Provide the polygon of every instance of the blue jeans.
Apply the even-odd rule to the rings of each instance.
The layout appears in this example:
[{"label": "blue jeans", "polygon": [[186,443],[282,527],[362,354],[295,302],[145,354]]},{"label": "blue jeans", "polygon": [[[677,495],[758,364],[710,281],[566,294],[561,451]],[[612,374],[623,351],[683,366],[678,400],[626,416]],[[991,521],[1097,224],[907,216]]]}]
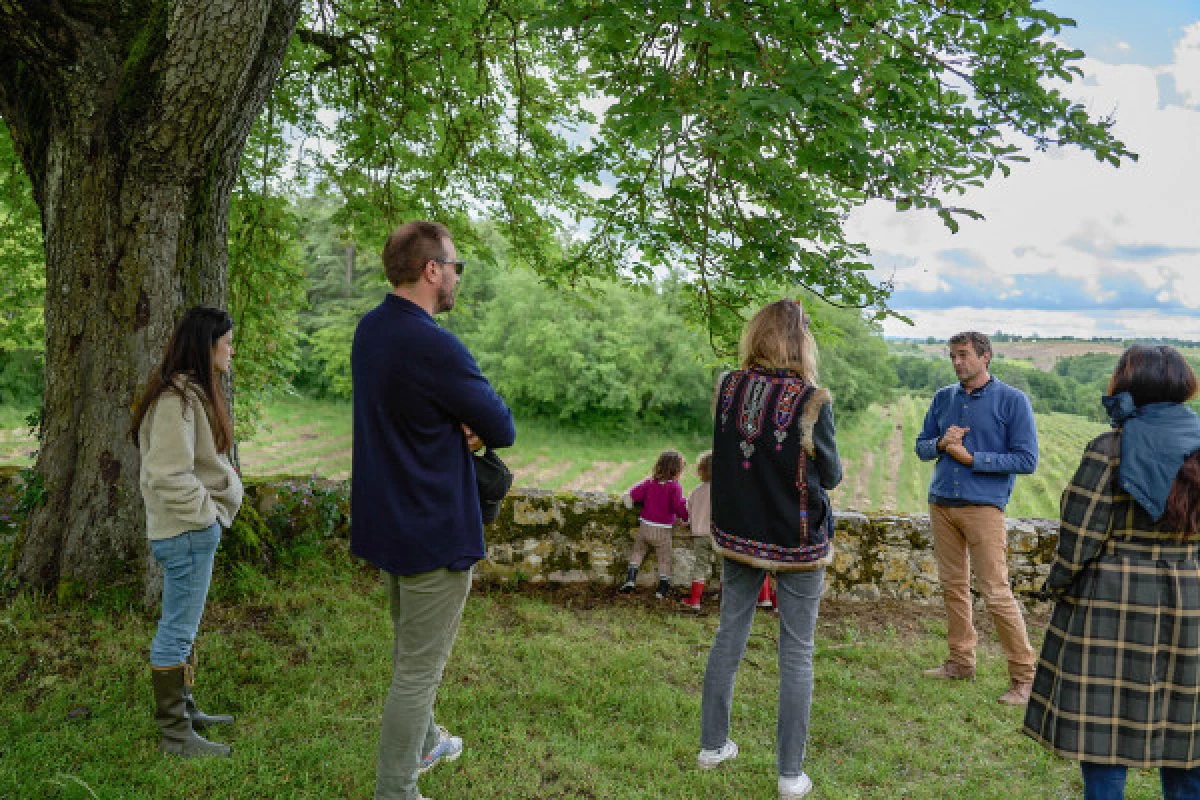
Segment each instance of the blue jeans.
[{"label": "blue jeans", "polygon": [[[778,659],[780,680],[777,725],[777,767],[780,777],[796,777],[802,774],[812,697],[814,637],[825,569],[811,571],[776,573],[779,617]],[[702,698],[701,745],[702,749],[719,749],[728,738],[734,685],[738,668],[745,651],[755,612],[757,599],[766,571],[725,558],[723,562],[722,591],[719,626],[707,661]]]},{"label": "blue jeans", "polygon": [[163,668],[181,665],[190,654],[204,608],[213,570],[215,553],[221,537],[221,528],[218,522],[206,529],[186,532],[170,538],[149,540],[154,556],[163,569],[162,613],[151,648],[151,666]]},{"label": "blue jeans", "polygon": [[[1126,766],[1114,765],[1105,765],[1087,762],[1080,762],[1085,785],[1085,800],[1123,800],[1127,771]],[[1164,800],[1200,800],[1200,768],[1185,769],[1164,767],[1159,770]]]}]

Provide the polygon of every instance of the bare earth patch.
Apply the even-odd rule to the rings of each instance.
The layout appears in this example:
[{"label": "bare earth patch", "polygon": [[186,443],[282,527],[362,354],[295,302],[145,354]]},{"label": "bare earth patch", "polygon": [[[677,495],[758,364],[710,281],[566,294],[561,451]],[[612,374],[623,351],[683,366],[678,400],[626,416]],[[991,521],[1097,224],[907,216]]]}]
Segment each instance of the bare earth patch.
[{"label": "bare earth patch", "polygon": [[875,467],[876,456],[874,452],[867,450],[862,454],[862,463],[854,474],[853,489],[850,494],[848,508],[862,511],[869,508],[870,490],[870,479]]},{"label": "bare earth patch", "polygon": [[517,473],[516,485],[537,488],[553,488],[552,482],[570,467],[570,461],[561,461],[546,465],[544,457],[540,456],[528,467]]},{"label": "bare earth patch", "polygon": [[597,461],[593,466],[570,481],[566,482],[561,488],[570,491],[606,491],[607,487],[615,483],[630,468],[636,463],[632,461],[620,462]]},{"label": "bare earth patch", "polygon": [[895,510],[898,506],[898,489],[902,464],[904,459],[904,431],[900,413],[892,414],[899,409],[889,406],[887,416],[893,427],[888,438],[885,459],[885,470],[881,508],[888,510]]}]

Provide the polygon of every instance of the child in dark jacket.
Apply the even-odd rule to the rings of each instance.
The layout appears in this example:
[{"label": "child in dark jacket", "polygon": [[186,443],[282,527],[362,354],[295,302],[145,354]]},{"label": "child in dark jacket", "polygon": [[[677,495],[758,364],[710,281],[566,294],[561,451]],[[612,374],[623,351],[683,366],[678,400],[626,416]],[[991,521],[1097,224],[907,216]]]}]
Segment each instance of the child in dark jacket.
[{"label": "child in dark jacket", "polygon": [[677,518],[685,522],[690,518],[679,481],[685,465],[682,455],[673,449],[661,453],[656,462],[652,476],[635,485],[626,495],[626,503],[640,505],[639,526],[629,564],[626,581],[620,588],[620,592],[631,592],[635,588],[637,573],[650,545],[654,546],[658,563],[659,576],[656,597],[661,599],[669,594],[672,556],[672,529]]}]

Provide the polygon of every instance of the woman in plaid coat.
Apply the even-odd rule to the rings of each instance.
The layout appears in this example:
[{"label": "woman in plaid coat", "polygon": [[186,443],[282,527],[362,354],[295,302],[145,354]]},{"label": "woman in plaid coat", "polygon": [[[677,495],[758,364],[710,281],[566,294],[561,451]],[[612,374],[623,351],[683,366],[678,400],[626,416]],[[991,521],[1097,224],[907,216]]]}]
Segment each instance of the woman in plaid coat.
[{"label": "woman in plaid coat", "polygon": [[1024,722],[1024,732],[1055,753],[1081,762],[1087,800],[1122,799],[1127,767],[1160,768],[1164,798],[1200,798],[1200,418],[1182,403],[1197,395],[1197,377],[1174,348],[1133,345],[1119,360],[1105,399],[1115,429],[1088,444],[1078,469],[1062,496],[1059,542],[1043,592],[1058,601],[1045,637]]}]

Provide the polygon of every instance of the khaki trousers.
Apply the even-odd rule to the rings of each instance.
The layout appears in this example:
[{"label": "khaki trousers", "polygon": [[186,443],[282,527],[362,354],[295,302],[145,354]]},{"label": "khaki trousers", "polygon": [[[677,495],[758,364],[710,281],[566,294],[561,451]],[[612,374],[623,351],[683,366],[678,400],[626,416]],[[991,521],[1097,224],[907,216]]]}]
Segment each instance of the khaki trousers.
[{"label": "khaki trousers", "polygon": [[416,575],[398,576],[382,572],[388,590],[394,634],[392,678],[384,708],[381,729],[375,800],[419,800],[417,777],[421,757],[431,751],[439,740],[433,712],[437,691],[458,630],[472,578],[471,569],[457,572],[441,569]]},{"label": "khaki trousers", "polygon": [[1012,592],[1007,566],[1007,534],[1003,512],[994,506],[978,505],[955,507],[930,504],[930,514],[935,553],[947,616],[949,660],[959,665],[974,668],[977,633],[973,624],[970,579],[973,567],[978,588],[984,599],[1006,657],[1011,680],[1025,682],[1032,680],[1035,668],[1035,655],[1029,641],[1021,611]]},{"label": "khaki trousers", "polygon": [[650,546],[654,547],[658,564],[658,574],[662,577],[671,578],[672,570],[673,548],[673,535],[672,528],[653,525],[641,521],[637,532],[630,558],[631,565],[640,568]]}]

